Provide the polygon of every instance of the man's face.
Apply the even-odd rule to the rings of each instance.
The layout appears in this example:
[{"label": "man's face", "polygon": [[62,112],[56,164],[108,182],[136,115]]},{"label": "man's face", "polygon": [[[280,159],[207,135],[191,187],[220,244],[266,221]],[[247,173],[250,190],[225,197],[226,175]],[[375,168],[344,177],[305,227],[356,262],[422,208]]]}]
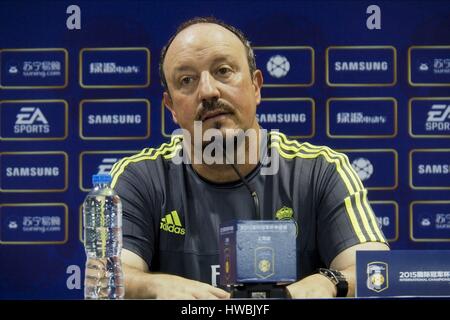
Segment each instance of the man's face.
[{"label": "man's face", "polygon": [[260,102],[260,90],[262,83],[262,73],[258,70],[251,76],[245,48],[241,41],[230,31],[216,24],[202,23],[190,26],[179,33],[175,38],[167,51],[163,67],[168,86],[168,92],[164,92],[164,102],[171,112],[174,120],[182,128],[188,130],[193,135],[194,121],[202,121],[202,131],[212,128],[219,129],[223,134],[225,129],[240,129],[245,130],[258,127],[256,119],[256,107]]}]

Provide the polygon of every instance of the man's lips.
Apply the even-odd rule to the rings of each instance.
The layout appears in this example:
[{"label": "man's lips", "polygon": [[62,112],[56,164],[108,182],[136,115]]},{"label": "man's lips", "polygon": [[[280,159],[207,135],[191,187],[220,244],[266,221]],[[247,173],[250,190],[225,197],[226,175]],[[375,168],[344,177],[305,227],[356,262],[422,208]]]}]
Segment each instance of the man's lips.
[{"label": "man's lips", "polygon": [[231,113],[230,112],[222,111],[216,111],[207,113],[202,117],[202,121],[206,121],[213,118],[223,115],[227,115]]}]

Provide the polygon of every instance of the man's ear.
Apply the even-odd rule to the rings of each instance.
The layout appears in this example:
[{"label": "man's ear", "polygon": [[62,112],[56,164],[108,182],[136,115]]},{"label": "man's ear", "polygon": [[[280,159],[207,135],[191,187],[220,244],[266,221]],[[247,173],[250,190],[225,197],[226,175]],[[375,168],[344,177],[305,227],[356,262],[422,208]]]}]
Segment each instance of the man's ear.
[{"label": "man's ear", "polygon": [[166,90],[163,94],[163,100],[165,105],[167,109],[171,112],[173,120],[176,124],[178,124],[177,117],[176,118],[176,113],[174,110],[173,106],[173,102],[171,98],[169,93]]},{"label": "man's ear", "polygon": [[256,105],[259,105],[261,101],[261,90],[263,83],[263,76],[261,71],[259,70],[255,70],[253,74],[253,79],[252,79],[254,90],[256,101]]}]

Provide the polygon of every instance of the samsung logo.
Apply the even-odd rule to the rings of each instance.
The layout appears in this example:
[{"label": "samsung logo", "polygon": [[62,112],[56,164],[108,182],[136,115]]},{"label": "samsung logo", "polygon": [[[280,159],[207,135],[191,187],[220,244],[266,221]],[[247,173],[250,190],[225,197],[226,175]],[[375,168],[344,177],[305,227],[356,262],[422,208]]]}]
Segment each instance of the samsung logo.
[{"label": "samsung logo", "polygon": [[305,123],[307,119],[306,114],[302,113],[283,114],[277,113],[269,113],[265,114],[256,114],[258,122],[263,123]]},{"label": "samsung logo", "polygon": [[343,61],[338,61],[334,63],[335,71],[387,71],[389,66],[388,62],[384,61],[349,61],[351,62]]},{"label": "samsung logo", "polygon": [[418,173],[421,174],[449,174],[450,172],[450,165],[446,164],[437,164],[429,165],[422,164],[418,165]]},{"label": "samsung logo", "polygon": [[59,168],[57,167],[7,167],[6,170],[6,176],[9,177],[55,177],[59,176]]},{"label": "samsung logo", "polygon": [[89,115],[88,116],[88,123],[92,125],[97,124],[140,124],[142,120],[141,115],[137,114],[127,114],[129,115],[121,114],[122,115],[117,114],[99,115],[91,114]]},{"label": "samsung logo", "polygon": [[382,227],[386,227],[390,226],[390,218],[387,216],[383,216],[385,217],[376,217],[377,222],[379,227],[382,228]]}]

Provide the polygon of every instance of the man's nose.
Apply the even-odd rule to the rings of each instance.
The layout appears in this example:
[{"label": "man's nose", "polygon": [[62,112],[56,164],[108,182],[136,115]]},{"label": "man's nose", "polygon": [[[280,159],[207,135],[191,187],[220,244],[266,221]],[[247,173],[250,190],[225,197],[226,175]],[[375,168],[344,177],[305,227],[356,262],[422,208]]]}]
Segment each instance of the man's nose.
[{"label": "man's nose", "polygon": [[201,73],[199,85],[199,100],[201,101],[206,100],[217,99],[220,97],[220,93],[216,85],[216,80],[212,77],[210,73],[206,71],[205,71]]}]

